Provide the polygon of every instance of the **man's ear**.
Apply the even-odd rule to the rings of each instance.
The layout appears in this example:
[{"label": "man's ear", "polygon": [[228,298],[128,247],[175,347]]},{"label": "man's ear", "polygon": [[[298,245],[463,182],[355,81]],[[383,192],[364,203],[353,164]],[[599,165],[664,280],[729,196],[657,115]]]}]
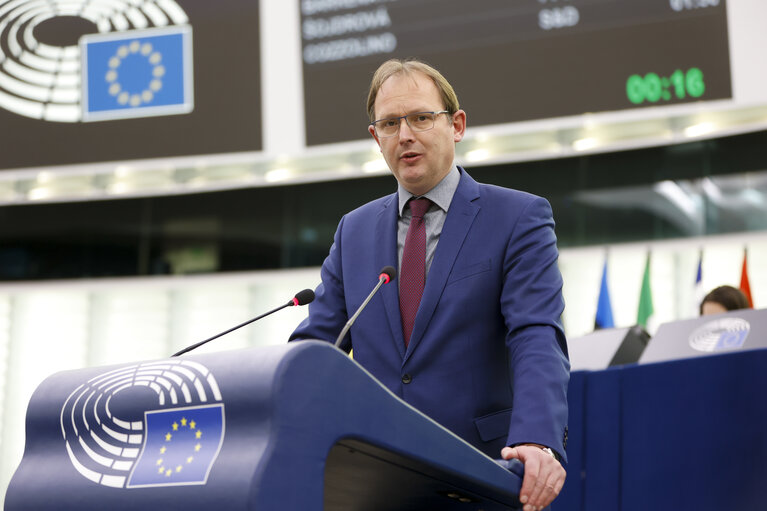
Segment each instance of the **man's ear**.
[{"label": "man's ear", "polygon": [[466,127],[466,112],[460,109],[454,113],[452,118],[454,134],[454,142],[460,142],[465,135]]},{"label": "man's ear", "polygon": [[375,131],[374,127],[372,125],[368,125],[368,130],[371,135],[379,146],[379,150],[381,148],[381,144],[379,139],[376,134]]}]

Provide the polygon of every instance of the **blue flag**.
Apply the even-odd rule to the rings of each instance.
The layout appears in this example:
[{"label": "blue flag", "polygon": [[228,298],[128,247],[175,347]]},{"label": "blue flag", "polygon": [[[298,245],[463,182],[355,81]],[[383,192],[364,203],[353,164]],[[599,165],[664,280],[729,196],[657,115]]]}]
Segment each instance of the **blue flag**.
[{"label": "blue flag", "polygon": [[700,286],[702,282],[702,253],[699,257],[699,259],[697,267],[695,283],[696,288]]},{"label": "blue flag", "polygon": [[222,404],[181,408],[167,410],[149,411],[145,413],[145,434],[144,445],[126,487],[187,485],[194,484],[205,484],[211,468],[219,452],[224,437],[224,410]]},{"label": "blue flag", "polygon": [[607,261],[605,260],[603,268],[603,271],[595,321],[595,329],[607,328],[611,328],[615,326],[614,323],[608,286],[607,275]]},{"label": "blue flag", "polygon": [[191,41],[191,26],[173,26],[169,27],[83,36],[80,42],[82,58],[82,99],[83,120],[88,121],[187,113],[193,109]]}]

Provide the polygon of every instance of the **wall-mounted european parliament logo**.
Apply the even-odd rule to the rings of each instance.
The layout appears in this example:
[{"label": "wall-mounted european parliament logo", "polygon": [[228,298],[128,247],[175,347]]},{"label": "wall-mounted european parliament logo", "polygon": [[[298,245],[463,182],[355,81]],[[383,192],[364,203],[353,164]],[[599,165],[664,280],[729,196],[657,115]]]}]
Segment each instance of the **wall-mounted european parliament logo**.
[{"label": "wall-mounted european parliament logo", "polygon": [[70,394],[61,411],[61,428],[69,458],[78,473],[94,483],[115,488],[206,484],[208,476],[215,463],[225,437],[225,409],[217,382],[211,372],[200,363],[186,360],[169,360],[122,367],[99,375],[82,384]]},{"label": "wall-mounted european parliament logo", "polygon": [[[30,118],[56,122],[80,122],[86,114],[89,120],[189,112],[192,108],[191,69],[191,35],[188,16],[175,0],[98,0],[0,0],[0,108]],[[91,42],[109,45],[110,39],[118,46],[102,50],[111,54],[101,61],[94,53],[88,65],[84,65],[85,49],[90,49]],[[84,27],[96,32],[68,42],[73,33],[79,37]],[[119,112],[132,112],[122,116],[108,114],[109,110]],[[94,102],[89,107],[83,95],[87,93]],[[112,98],[117,106],[109,107],[106,98]],[[59,34],[54,40],[40,35]]]},{"label": "wall-mounted european parliament logo", "polygon": [[705,323],[690,334],[689,343],[693,349],[704,352],[713,352],[733,349],[737,349],[742,347],[750,331],[750,323],[742,318],[726,317]]},{"label": "wall-mounted european parliament logo", "polygon": [[83,121],[90,121],[187,113],[193,109],[191,27],[186,26],[83,36],[80,41],[82,63]]}]

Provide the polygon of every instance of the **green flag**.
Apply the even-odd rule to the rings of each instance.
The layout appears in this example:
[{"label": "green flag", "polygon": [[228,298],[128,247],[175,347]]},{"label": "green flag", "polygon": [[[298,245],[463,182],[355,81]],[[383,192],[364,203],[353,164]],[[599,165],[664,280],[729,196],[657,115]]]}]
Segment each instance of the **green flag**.
[{"label": "green flag", "polygon": [[648,325],[648,320],[654,313],[651,289],[650,284],[650,253],[648,253],[642,282],[637,317],[637,324],[641,325],[646,329]]}]

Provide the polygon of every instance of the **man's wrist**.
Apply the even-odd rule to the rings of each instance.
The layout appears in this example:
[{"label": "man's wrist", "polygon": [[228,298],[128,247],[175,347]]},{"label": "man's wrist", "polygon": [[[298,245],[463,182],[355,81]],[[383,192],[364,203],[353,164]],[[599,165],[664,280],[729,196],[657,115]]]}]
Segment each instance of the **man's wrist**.
[{"label": "man's wrist", "polygon": [[557,461],[561,461],[559,455],[549,447],[540,444],[530,443],[524,443],[520,444],[516,444],[515,447],[522,446],[526,446],[535,447],[541,450],[553,458]]}]

